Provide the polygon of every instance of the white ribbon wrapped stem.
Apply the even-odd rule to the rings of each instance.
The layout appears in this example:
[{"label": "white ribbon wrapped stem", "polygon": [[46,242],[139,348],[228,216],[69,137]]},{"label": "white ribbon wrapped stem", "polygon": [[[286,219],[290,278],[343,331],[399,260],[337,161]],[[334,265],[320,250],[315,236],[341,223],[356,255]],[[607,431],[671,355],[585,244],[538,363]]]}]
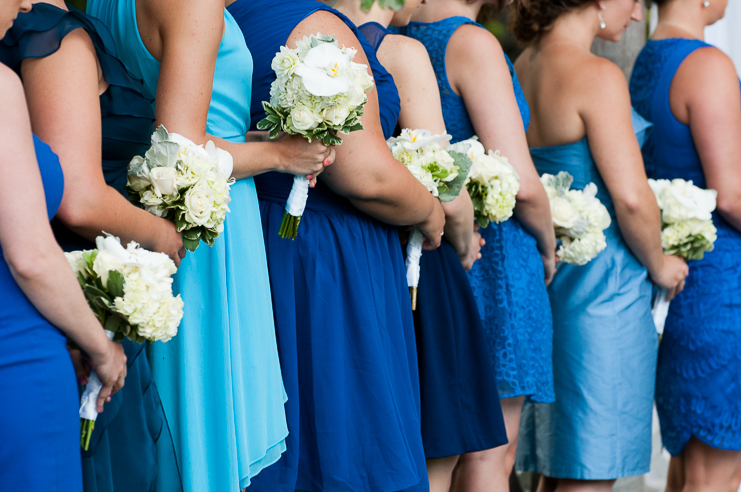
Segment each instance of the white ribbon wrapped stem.
[{"label": "white ribbon wrapped stem", "polygon": [[[81,398],[79,414],[80,418],[93,421],[97,419],[98,414],[96,406],[97,398],[103,386],[103,385],[94,370],[90,372],[89,379]],[[108,330],[104,330],[109,339],[112,340],[115,333]]]},{"label": "white ribbon wrapped stem", "polygon": [[410,235],[407,248],[406,271],[408,286],[411,287],[418,287],[420,276],[420,261],[422,253],[422,248],[424,240],[424,236],[418,228],[414,227]]},{"label": "white ribbon wrapped stem", "polygon": [[287,201],[285,209],[288,214],[294,217],[302,217],[308,198],[310,180],[303,176],[294,176],[294,180],[292,188]]},{"label": "white ribbon wrapped stem", "polygon": [[663,335],[665,324],[671,302],[666,300],[667,290],[663,288],[659,288],[659,291],[653,305],[652,314],[655,326],[658,334]]}]

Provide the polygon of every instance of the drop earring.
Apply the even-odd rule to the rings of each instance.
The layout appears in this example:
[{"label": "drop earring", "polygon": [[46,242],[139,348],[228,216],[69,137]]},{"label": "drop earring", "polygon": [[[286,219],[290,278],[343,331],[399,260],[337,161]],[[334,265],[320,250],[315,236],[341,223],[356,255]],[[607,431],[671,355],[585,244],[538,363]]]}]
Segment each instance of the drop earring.
[{"label": "drop earring", "polygon": [[606,24],[605,22],[601,11],[598,12],[598,17],[600,22],[599,27],[604,30],[606,28]]},{"label": "drop earring", "polygon": [[710,5],[710,4],[709,0],[705,0],[702,5],[703,5],[704,8],[708,8]]}]

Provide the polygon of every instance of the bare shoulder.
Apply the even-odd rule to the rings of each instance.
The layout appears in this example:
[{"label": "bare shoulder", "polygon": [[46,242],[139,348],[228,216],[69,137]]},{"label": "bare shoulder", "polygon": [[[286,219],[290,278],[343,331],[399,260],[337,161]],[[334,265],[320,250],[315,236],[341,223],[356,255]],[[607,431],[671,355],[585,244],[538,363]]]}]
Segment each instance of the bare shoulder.
[{"label": "bare shoulder", "polygon": [[629,93],[627,81],[623,72],[616,64],[604,58],[590,54],[583,54],[579,56],[574,56],[568,63],[561,74],[575,94],[580,94],[585,105],[613,100],[618,104],[622,104],[629,99]]},{"label": "bare shoulder", "polygon": [[325,10],[318,10],[307,17],[294,28],[289,37],[288,42],[288,47],[295,47],[297,41],[308,35],[320,33],[324,35],[333,35],[340,46],[350,47],[355,48],[358,52],[354,61],[361,63],[367,63],[367,59],[359,40],[345,22],[333,13]]},{"label": "bare shoulder", "polygon": [[382,64],[389,70],[393,72],[400,71],[407,73],[414,73],[421,69],[427,69],[431,67],[431,62],[427,51],[425,47],[422,43],[415,39],[399,35],[387,35],[384,39],[378,51],[378,57]]},{"label": "bare shoulder", "polygon": [[224,0],[137,0],[137,11],[141,10],[142,15],[138,16],[140,26],[150,30],[160,31],[160,35],[163,39],[169,35],[176,36],[181,33],[189,33],[198,32],[200,36],[214,32],[221,38],[223,29],[224,5]]},{"label": "bare shoulder", "polygon": [[448,44],[448,56],[452,57],[474,58],[494,56],[503,56],[503,51],[501,45],[495,36],[485,29],[473,24],[464,24],[457,29],[452,35]]},{"label": "bare shoulder", "polygon": [[689,55],[683,62],[678,69],[675,77],[678,82],[686,81],[696,87],[702,86],[708,88],[726,83],[730,83],[737,84],[738,78],[735,67],[731,59],[724,53],[720,50],[714,47],[704,47],[696,50]]},{"label": "bare shoulder", "polygon": [[20,79],[15,72],[3,64],[0,64],[0,97],[4,102],[17,100],[20,97],[24,97],[23,87]]}]

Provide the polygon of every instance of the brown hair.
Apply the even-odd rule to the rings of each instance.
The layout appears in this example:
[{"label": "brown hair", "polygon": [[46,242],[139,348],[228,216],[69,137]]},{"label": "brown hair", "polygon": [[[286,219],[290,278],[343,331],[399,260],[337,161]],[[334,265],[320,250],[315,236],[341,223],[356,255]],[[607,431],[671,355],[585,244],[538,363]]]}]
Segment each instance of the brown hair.
[{"label": "brown hair", "polygon": [[[503,10],[507,3],[507,0],[498,0],[498,2],[494,4],[483,5],[476,20],[479,23],[484,24],[494,18]],[[469,3],[473,3],[477,0],[465,0]]]},{"label": "brown hair", "polygon": [[514,2],[511,12],[511,28],[518,41],[528,44],[539,39],[545,32],[552,28],[554,22],[563,14],[587,6],[597,0],[520,0]]}]

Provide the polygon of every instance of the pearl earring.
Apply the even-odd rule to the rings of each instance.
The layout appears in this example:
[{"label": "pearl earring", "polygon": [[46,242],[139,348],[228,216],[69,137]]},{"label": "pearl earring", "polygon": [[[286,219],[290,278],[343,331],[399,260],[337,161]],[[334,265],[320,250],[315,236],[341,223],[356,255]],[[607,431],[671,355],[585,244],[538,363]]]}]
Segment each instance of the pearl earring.
[{"label": "pearl earring", "polygon": [[703,7],[706,8],[707,8],[711,5],[710,4],[709,0],[705,0],[703,3]]},{"label": "pearl earring", "polygon": [[598,12],[598,16],[600,23],[600,25],[599,23],[601,29],[605,29],[606,28],[606,24],[605,22],[601,11]]}]

